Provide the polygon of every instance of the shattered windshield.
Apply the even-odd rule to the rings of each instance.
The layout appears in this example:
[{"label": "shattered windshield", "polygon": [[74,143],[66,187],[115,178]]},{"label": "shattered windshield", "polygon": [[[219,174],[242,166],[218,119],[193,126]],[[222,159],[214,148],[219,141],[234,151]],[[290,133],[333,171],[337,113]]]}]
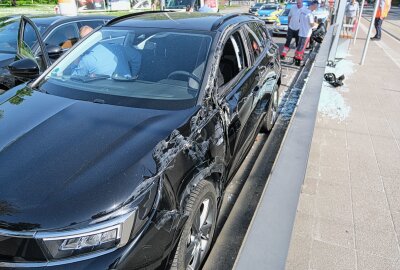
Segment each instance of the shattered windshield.
[{"label": "shattered windshield", "polygon": [[39,84],[39,88],[48,93],[75,99],[127,106],[156,108],[161,107],[189,107],[195,104],[203,79],[205,67],[212,37],[204,34],[145,28],[137,29],[117,29],[103,28],[90,36],[71,52],[57,65],[51,70]]}]

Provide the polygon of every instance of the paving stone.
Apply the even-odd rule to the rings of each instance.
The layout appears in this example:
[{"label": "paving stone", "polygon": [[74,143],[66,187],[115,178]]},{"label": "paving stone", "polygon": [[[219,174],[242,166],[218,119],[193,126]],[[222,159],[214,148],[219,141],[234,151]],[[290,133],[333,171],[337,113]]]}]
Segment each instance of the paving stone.
[{"label": "paving stone", "polygon": [[316,198],[315,195],[309,195],[301,192],[297,209],[297,212],[301,212],[308,215],[312,216],[315,215],[315,202]]},{"label": "paving stone", "polygon": [[313,233],[313,239],[318,240],[323,242],[340,246],[351,249],[355,249],[354,224],[351,222],[345,222],[341,220],[336,220],[319,217],[314,218]]},{"label": "paving stone", "polygon": [[304,237],[297,234],[293,234],[291,240],[285,270],[309,270],[309,264],[311,249],[311,245],[312,241],[311,237]]},{"label": "paving stone", "polygon": [[395,230],[397,234],[398,240],[400,237],[400,212],[391,211],[393,212],[391,212],[392,216],[394,225],[395,229]]},{"label": "paving stone", "polygon": [[380,175],[376,174],[371,174],[364,171],[351,171],[350,174],[350,181],[352,189],[356,190],[362,188],[372,191],[377,192],[384,192],[384,189],[382,180]]},{"label": "paving stone", "polygon": [[304,182],[302,186],[302,193],[311,195],[315,195],[316,193],[318,183],[319,179],[320,178],[306,177]]},{"label": "paving stone", "polygon": [[353,219],[351,203],[351,200],[343,200],[343,198],[339,198],[335,196],[334,198],[320,197],[317,196],[315,203],[315,213],[317,217],[321,217],[329,219],[340,220],[347,222],[352,222]]},{"label": "paving stone", "polygon": [[366,207],[366,206],[361,207],[358,205],[353,205],[354,223],[356,229],[365,230],[382,231],[390,233],[394,231],[391,212],[387,209],[378,208],[373,206]]},{"label": "paving stone", "polygon": [[356,269],[356,259],[355,250],[337,246],[322,242],[317,240],[313,240],[311,252],[310,269],[317,270],[351,270]]},{"label": "paving stone", "polygon": [[319,179],[320,177],[319,166],[317,165],[313,165],[315,164],[308,163],[307,166],[306,174],[306,178],[315,178]]},{"label": "paving stone", "polygon": [[386,192],[391,212],[400,212],[400,183],[399,178],[392,178],[382,177],[382,178]]},{"label": "paving stone", "polygon": [[347,151],[346,149],[342,149],[335,147],[328,145],[330,146],[321,146],[320,153],[320,166],[335,167],[340,169],[344,169],[348,168],[348,164]]},{"label": "paving stone", "polygon": [[349,151],[349,164],[350,172],[355,172],[362,171],[366,172],[370,174],[380,174],[380,172],[375,156],[367,155],[363,153],[359,153],[354,151]]},{"label": "paving stone", "polygon": [[312,233],[314,222],[315,217],[311,215],[303,213],[304,212],[297,212],[295,221],[294,226],[294,232],[298,235],[305,237],[312,237]]},{"label": "paving stone", "polygon": [[357,189],[352,189],[352,196],[353,206],[361,208],[367,208],[372,207],[381,209],[385,210],[389,210],[389,206],[387,200],[386,193],[384,192],[371,191],[371,190],[363,188],[359,188]]},{"label": "paving stone", "polygon": [[388,124],[385,120],[378,117],[366,117],[366,120],[369,132],[372,135],[390,137],[392,137],[392,133],[390,128]]},{"label": "paving stone", "polygon": [[396,264],[398,259],[391,259],[385,258],[371,254],[363,252],[357,251],[357,269],[362,270],[397,270],[400,268],[394,268]]},{"label": "paving stone", "polygon": [[377,231],[369,229],[360,229],[356,227],[355,229],[356,247],[357,250],[373,254],[387,258],[393,259],[400,257],[399,250],[395,232]]},{"label": "paving stone", "polygon": [[374,155],[374,149],[371,140],[370,136],[368,134],[364,134],[348,131],[347,134],[347,149],[350,151],[358,152],[360,153],[364,153],[368,155]]},{"label": "paving stone", "polygon": [[323,182],[335,183],[345,185],[349,185],[349,172],[347,166],[346,168],[342,168],[327,166],[320,166],[319,171],[320,169],[320,180]]}]

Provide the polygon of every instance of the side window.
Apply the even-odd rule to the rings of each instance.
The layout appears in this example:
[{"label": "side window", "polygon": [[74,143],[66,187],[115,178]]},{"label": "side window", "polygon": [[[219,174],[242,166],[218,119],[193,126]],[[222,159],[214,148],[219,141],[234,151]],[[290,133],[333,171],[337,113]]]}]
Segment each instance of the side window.
[{"label": "side window", "polygon": [[45,43],[47,45],[52,45],[61,47],[63,49],[68,49],[72,47],[78,40],[79,39],[79,35],[75,23],[68,23],[70,24],[63,25],[55,29],[46,40]]},{"label": "side window", "polygon": [[79,31],[84,27],[87,26],[93,29],[97,28],[99,26],[104,24],[104,21],[102,20],[94,20],[92,21],[83,21],[77,22],[78,27]]},{"label": "side window", "polygon": [[242,70],[247,67],[247,62],[244,44],[241,37],[239,32],[236,32],[228,38],[225,44],[221,57],[218,70],[218,85],[221,86],[226,84],[230,81]]},{"label": "side window", "polygon": [[266,47],[267,39],[266,33],[263,31],[257,23],[248,23],[250,24],[246,25],[246,30],[247,28],[250,44],[250,48],[252,51],[255,57],[256,60],[259,55],[260,55],[265,48]]}]

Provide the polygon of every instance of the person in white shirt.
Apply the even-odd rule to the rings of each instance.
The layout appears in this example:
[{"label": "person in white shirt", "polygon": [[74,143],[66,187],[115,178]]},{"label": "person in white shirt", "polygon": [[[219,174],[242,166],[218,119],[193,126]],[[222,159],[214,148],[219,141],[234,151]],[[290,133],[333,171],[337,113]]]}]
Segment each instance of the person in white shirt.
[{"label": "person in white shirt", "polygon": [[318,2],[319,1],[316,0],[312,1],[309,7],[301,9],[299,19],[300,17],[299,39],[298,45],[296,49],[295,56],[295,63],[300,66],[300,61],[302,60],[304,55],[304,51],[308,44],[310,37],[312,33],[312,28],[317,25],[315,21],[314,20],[314,16],[313,11],[317,9],[318,7]]},{"label": "person in white shirt", "polygon": [[[346,20],[346,24],[350,25],[354,25],[355,22],[359,12],[359,3],[355,0],[351,0],[347,5],[345,11]],[[348,32],[349,28],[345,28],[346,30],[346,34],[349,35]]]},{"label": "person in white shirt", "polygon": [[283,50],[281,54],[281,58],[284,59],[289,51],[290,49],[290,44],[293,38],[294,38],[296,43],[297,48],[299,36],[298,35],[300,26],[299,17],[300,11],[303,7],[303,1],[301,0],[297,0],[297,3],[291,7],[290,11],[288,15],[288,30],[286,38],[286,41]]}]

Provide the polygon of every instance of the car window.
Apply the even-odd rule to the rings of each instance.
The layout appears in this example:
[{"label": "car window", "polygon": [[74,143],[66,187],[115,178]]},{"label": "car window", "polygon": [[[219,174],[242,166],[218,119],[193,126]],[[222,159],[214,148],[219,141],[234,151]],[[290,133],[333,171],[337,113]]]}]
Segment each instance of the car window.
[{"label": "car window", "polygon": [[172,108],[189,107],[194,105],[203,80],[206,63],[212,39],[208,34],[148,28],[132,28],[128,30],[110,27],[112,28],[102,28],[91,35],[65,57],[59,64],[49,71],[43,80],[39,83],[41,88],[48,93],[76,99],[93,101],[98,99],[105,103],[127,106],[158,108],[170,107]]},{"label": "car window", "polygon": [[77,30],[76,25],[75,23],[70,23],[68,24],[62,25],[57,28],[46,38],[45,43],[47,45],[52,45],[61,47],[63,49],[68,49],[72,47],[78,40],[79,38],[79,34]]},{"label": "car window", "polygon": [[222,86],[228,83],[243,69],[248,66],[246,56],[245,49],[243,41],[239,32],[236,32],[230,36],[227,40],[224,47],[220,60],[218,68],[218,75],[217,73],[218,81],[218,85]]},{"label": "car window", "polygon": [[265,28],[261,25],[255,22],[254,23],[250,23],[244,26],[247,30],[250,43],[250,48],[256,60],[258,57],[267,46],[268,42],[268,35]]}]

